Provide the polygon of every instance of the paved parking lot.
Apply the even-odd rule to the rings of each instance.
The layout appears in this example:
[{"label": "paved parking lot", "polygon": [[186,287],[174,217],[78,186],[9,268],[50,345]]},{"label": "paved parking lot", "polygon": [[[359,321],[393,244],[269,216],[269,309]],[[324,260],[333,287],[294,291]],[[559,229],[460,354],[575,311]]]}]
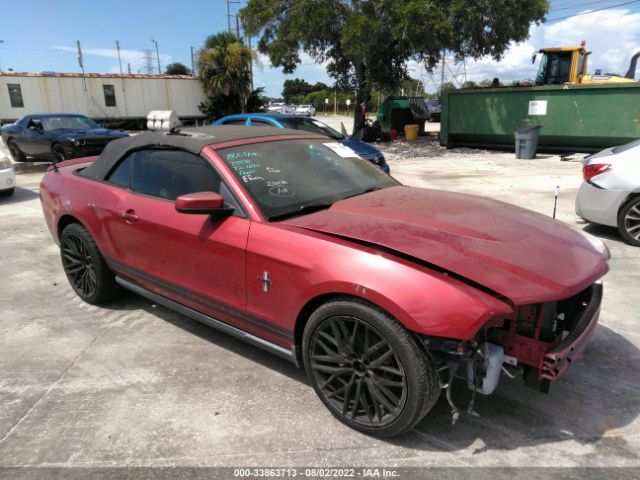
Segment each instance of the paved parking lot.
[{"label": "paved parking lot", "polygon": [[[412,433],[390,440],[371,439],[335,421],[308,385],[303,372],[287,362],[131,294],[104,308],[89,306],[78,299],[69,286],[61,268],[58,253],[42,218],[37,194],[42,168],[35,166],[18,175],[15,195],[0,199],[0,250],[2,254],[0,293],[0,466],[106,467],[115,466],[370,466],[640,466],[640,373],[638,294],[640,283],[640,250],[624,245],[614,229],[580,225],[573,212],[573,200],[580,182],[580,164],[545,155],[534,161],[515,161],[513,154],[460,150],[444,151],[424,141],[419,144],[384,146],[394,175],[405,184],[482,194],[552,215],[554,185],[561,185],[557,218],[587,230],[605,240],[612,253],[611,271],[605,278],[605,295],[600,324],[581,360],[545,395],[526,388],[521,382],[503,378],[494,396],[477,398],[478,417],[465,416],[453,427],[444,397]],[[470,398],[463,383],[456,389],[462,406]]]}]

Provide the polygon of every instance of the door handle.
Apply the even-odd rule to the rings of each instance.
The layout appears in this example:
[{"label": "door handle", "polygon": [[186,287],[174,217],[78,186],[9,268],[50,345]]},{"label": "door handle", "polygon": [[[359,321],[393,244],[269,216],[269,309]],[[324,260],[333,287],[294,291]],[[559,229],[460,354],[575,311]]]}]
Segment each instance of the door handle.
[{"label": "door handle", "polygon": [[121,213],[120,215],[125,221],[130,222],[135,222],[138,220],[138,216],[135,214],[135,210],[131,209],[129,209]]}]

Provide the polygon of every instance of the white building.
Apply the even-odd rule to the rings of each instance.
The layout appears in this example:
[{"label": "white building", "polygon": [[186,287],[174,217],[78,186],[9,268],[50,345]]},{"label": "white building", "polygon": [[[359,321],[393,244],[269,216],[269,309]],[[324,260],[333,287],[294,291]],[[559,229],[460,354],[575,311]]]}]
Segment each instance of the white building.
[{"label": "white building", "polygon": [[36,73],[12,72],[0,72],[0,124],[9,123],[27,114],[44,113],[76,113],[86,115],[103,123],[116,124],[125,120],[135,120],[143,123],[150,110],[173,110],[184,123],[205,118],[198,109],[198,105],[205,100],[206,96],[198,79],[188,75],[146,75],[90,74],[44,72]]}]

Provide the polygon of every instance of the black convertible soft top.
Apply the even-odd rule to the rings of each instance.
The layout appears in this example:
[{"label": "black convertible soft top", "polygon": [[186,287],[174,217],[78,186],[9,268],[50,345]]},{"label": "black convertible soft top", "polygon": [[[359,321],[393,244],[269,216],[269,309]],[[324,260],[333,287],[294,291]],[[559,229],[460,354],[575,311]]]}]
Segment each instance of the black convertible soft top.
[{"label": "black convertible soft top", "polygon": [[205,146],[238,140],[273,136],[296,135],[324,137],[308,132],[270,127],[222,126],[209,126],[205,127],[184,128],[175,133],[148,132],[139,135],[122,138],[109,142],[98,158],[90,165],[81,171],[82,176],[98,180],[103,180],[121,158],[129,152],[143,148],[157,146],[178,148],[199,154]]}]

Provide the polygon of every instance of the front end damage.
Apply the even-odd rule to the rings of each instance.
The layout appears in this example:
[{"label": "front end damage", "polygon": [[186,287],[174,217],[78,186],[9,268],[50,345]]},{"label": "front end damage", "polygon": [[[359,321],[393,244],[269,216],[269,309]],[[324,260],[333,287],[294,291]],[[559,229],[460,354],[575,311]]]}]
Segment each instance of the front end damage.
[{"label": "front end damage", "polygon": [[527,385],[547,393],[552,382],[558,379],[579,356],[585,348],[597,324],[603,292],[602,284],[596,283],[572,297],[563,300],[519,306],[511,316],[494,318],[483,327],[471,341],[464,341],[434,337],[421,337],[422,343],[437,363],[441,374],[441,386],[446,392],[447,399],[451,406],[453,423],[459,418],[459,411],[452,396],[452,385],[455,379],[464,379],[472,393],[467,412],[473,414],[476,393],[490,395],[496,389],[502,374],[512,378],[522,377]]}]

